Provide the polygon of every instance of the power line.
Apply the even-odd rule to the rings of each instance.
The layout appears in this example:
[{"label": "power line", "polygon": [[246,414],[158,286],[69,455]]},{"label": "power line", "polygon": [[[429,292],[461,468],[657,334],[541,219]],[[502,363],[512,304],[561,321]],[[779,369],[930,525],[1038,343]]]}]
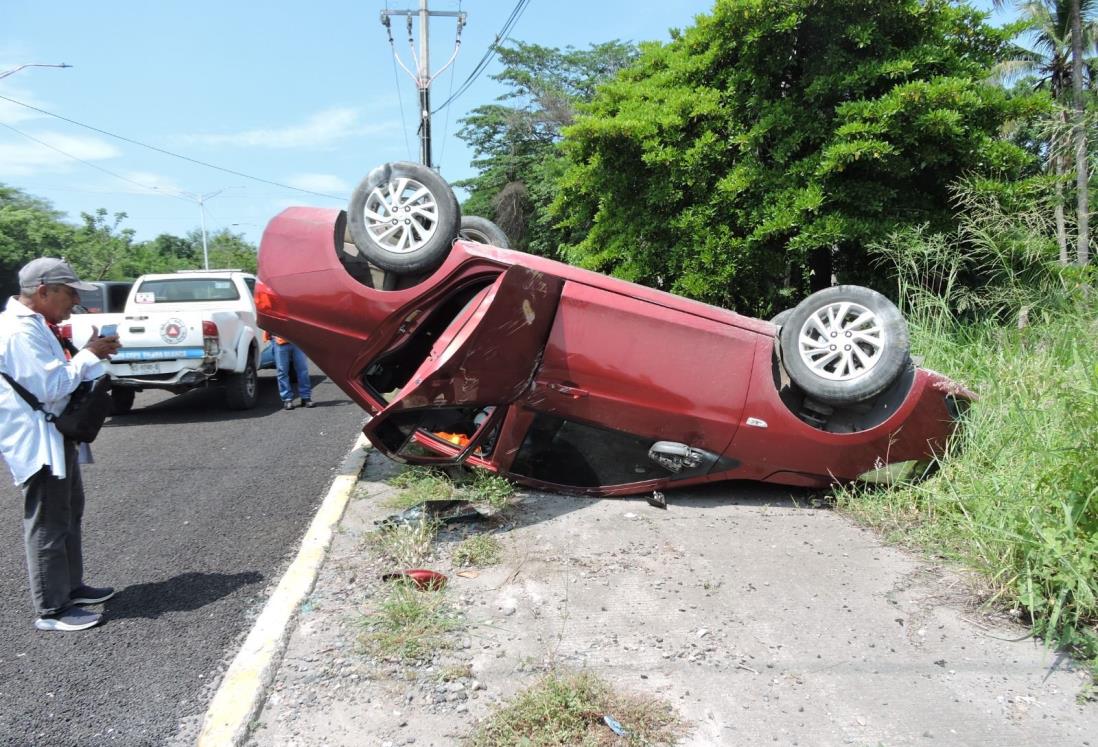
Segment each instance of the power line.
[{"label": "power line", "polygon": [[0,95],[0,99],[95,132],[113,138],[182,160],[243,178],[288,190],[336,200],[346,200],[346,198],[295,187],[244,173],[179,154],[92,126],[5,96]]},{"label": "power line", "polygon": [[150,191],[154,191],[160,194],[184,199],[178,196],[153,186],[147,185],[121,175],[106,168],[85,160],[30,135],[6,123],[0,122],[0,125],[12,131],[21,136],[82,164],[107,174],[115,178]]},{"label": "power line", "polygon": [[456,93],[452,94],[449,98],[432,111],[432,114],[437,113],[454,101],[467,91],[488,66],[502,41],[506,40],[509,35],[529,4],[531,0],[517,0],[507,20],[484,55],[467,78],[461,85]]}]

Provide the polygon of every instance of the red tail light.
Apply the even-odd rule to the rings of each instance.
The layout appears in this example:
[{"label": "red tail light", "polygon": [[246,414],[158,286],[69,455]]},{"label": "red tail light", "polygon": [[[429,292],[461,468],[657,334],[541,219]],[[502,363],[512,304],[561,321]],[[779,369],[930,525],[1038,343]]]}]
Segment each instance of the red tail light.
[{"label": "red tail light", "polygon": [[203,337],[219,338],[219,331],[215,322],[207,320],[202,321],[202,327]]},{"label": "red tail light", "polygon": [[271,288],[261,281],[257,281],[255,288],[254,295],[257,311],[260,313],[269,314],[276,311],[281,305],[279,297]]},{"label": "red tail light", "polygon": [[60,326],[60,334],[62,338],[72,341],[72,324],[65,324]]}]

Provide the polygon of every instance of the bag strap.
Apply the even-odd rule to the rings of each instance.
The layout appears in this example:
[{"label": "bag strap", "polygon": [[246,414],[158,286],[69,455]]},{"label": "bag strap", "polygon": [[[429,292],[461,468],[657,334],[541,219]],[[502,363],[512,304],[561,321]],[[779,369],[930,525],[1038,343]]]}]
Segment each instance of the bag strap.
[{"label": "bag strap", "polygon": [[34,409],[43,412],[47,421],[52,423],[56,416],[46,410],[40,401],[34,395],[5,372],[0,372],[0,376],[1,374],[18,394],[19,393],[30,406]]}]

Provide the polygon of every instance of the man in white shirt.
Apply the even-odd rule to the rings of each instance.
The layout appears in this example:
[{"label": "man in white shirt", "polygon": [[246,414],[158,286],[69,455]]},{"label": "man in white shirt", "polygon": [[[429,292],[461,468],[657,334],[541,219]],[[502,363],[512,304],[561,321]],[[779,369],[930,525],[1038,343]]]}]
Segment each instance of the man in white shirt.
[{"label": "man in white shirt", "polygon": [[[111,597],[115,590],[84,585],[81,540],[81,523],[84,507],[84,495],[77,455],[88,447],[68,440],[4,378],[0,376],[0,450],[24,496],[24,532],[31,592],[39,616],[34,625],[41,630],[82,630],[98,624],[102,617],[80,606],[100,603]],[[94,286],[81,282],[67,263],[56,258],[38,258],[19,270],[20,296],[10,298],[0,317],[0,369],[34,395],[48,412],[60,415],[78,384],[106,373],[103,361],[120,348],[117,335],[102,338],[95,333],[84,349],[68,357],[52,327],[68,318],[81,290],[94,290]]]}]

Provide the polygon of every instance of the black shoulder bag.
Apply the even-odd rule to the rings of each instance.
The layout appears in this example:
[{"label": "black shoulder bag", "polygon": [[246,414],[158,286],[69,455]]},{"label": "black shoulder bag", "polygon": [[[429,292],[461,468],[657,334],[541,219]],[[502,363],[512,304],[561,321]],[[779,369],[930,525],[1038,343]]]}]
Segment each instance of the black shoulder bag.
[{"label": "black shoulder bag", "polygon": [[17,393],[22,396],[33,409],[43,412],[47,421],[53,423],[60,433],[68,439],[83,443],[93,443],[111,409],[111,381],[109,375],[104,375],[90,381],[83,381],[71,395],[69,402],[60,415],[55,415],[45,410],[42,404],[35,396],[6,373],[0,372]]}]

